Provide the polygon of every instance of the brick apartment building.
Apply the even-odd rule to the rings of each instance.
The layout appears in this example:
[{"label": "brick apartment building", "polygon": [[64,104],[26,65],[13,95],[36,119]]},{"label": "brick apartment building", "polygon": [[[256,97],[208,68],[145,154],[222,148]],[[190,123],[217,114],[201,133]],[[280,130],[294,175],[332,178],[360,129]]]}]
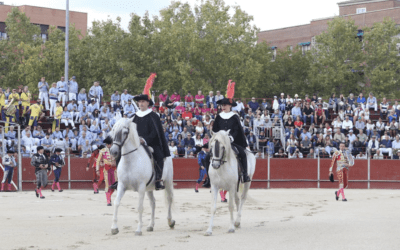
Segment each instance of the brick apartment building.
[{"label": "brick apartment building", "polygon": [[[258,42],[266,41],[270,44],[273,50],[274,56],[276,56],[277,49],[287,48],[289,45],[291,50],[299,44],[302,48],[303,52],[310,50],[315,43],[315,36],[320,34],[328,28],[328,21],[331,21],[335,17],[327,17],[325,18],[317,19],[313,20],[308,24],[284,28],[272,30],[261,31],[258,35]],[[371,26],[376,22],[381,22],[386,17],[390,17],[398,24],[400,24],[400,0],[351,0],[338,3],[339,9],[339,16],[355,20],[355,24],[359,27],[359,35],[362,35],[362,27]]]},{"label": "brick apartment building", "polygon": [[[26,5],[16,6],[4,5],[4,2],[0,2],[0,39],[7,39],[5,20],[6,22],[7,14],[11,11],[13,7],[17,7],[21,11],[23,12],[29,17],[32,24],[39,25],[41,29],[41,36],[43,40],[47,39],[48,35],[48,30],[51,25],[55,26],[65,32],[65,27],[66,11],[62,10],[39,7]],[[76,28],[80,30],[83,36],[85,36],[87,32],[87,13],[78,12],[74,11],[69,11],[70,19],[70,24],[74,24]]]}]

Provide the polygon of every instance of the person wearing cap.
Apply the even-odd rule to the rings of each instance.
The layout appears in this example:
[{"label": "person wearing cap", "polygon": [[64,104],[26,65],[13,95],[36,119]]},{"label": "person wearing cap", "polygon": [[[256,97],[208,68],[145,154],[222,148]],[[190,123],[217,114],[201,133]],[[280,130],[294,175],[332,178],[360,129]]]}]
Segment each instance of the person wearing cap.
[{"label": "person wearing cap", "polygon": [[49,97],[48,93],[49,89],[50,88],[48,83],[45,81],[45,77],[42,77],[40,82],[38,83],[39,95],[38,99],[40,99],[40,103],[43,104],[43,101],[47,111],[48,109],[49,111]]},{"label": "person wearing cap", "polygon": [[35,166],[36,183],[36,187],[35,191],[36,197],[40,197],[42,199],[46,198],[42,195],[42,187],[44,188],[47,186],[48,182],[47,171],[49,170],[50,172],[49,160],[46,154],[44,154],[44,149],[42,146],[38,146],[37,149],[37,153],[32,156],[31,160],[31,164],[34,168]]},{"label": "person wearing cap", "polygon": [[371,154],[372,155],[376,153],[379,148],[379,142],[376,137],[377,136],[373,135],[372,136],[369,142],[368,143],[368,149],[370,150]]},{"label": "person wearing cap", "polygon": [[100,145],[98,148],[96,145],[93,145],[92,152],[90,159],[89,159],[87,164],[86,171],[90,171],[89,170],[91,167],[93,171],[93,178],[92,183],[94,191],[94,194],[98,194],[99,193],[98,188],[98,184],[100,185],[103,182],[104,178],[104,169],[101,167],[99,168],[100,172],[100,179],[99,184],[97,179],[96,168],[97,159],[98,157],[100,149],[101,151],[104,147],[104,145]]},{"label": "person wearing cap", "polygon": [[63,192],[63,191],[60,187],[59,179],[60,177],[62,168],[65,164],[64,158],[61,154],[62,150],[61,148],[56,148],[55,151],[55,153],[50,157],[49,162],[52,167],[53,167],[54,179],[51,189],[53,193],[56,184],[59,191],[59,192]]},{"label": "person wearing cap", "polygon": [[65,80],[65,78],[66,77],[62,76],[60,81],[57,82],[57,88],[59,92],[58,95],[58,101],[61,102],[62,100],[62,106],[65,106],[66,98],[67,98],[68,84]]},{"label": "person wearing cap", "polygon": [[69,82],[68,85],[69,92],[69,96],[68,100],[70,101],[75,100],[75,101],[77,100],[78,90],[78,83],[76,81],[76,76],[72,76],[72,77]]},{"label": "person wearing cap", "polygon": [[38,101],[31,105],[30,106],[27,111],[28,112],[30,111],[29,123],[28,124],[29,126],[33,126],[35,130],[36,129],[39,118],[39,116],[42,112],[42,108],[41,107],[39,104],[39,99]]},{"label": "person wearing cap", "polygon": [[117,177],[117,170],[116,159],[111,155],[110,150],[110,149],[112,145],[112,141],[111,137],[107,137],[103,142],[106,146],[102,149],[99,152],[96,163],[96,172],[98,177],[100,177],[100,166],[104,164],[104,173],[105,189],[107,202],[107,206],[111,206],[111,197],[114,191],[115,190],[109,187],[116,181]]},{"label": "person wearing cap", "polygon": [[7,150],[7,154],[2,158],[2,163],[4,167],[4,173],[3,178],[1,184],[1,190],[3,193],[5,185],[7,182],[8,184],[8,191],[11,191],[12,186],[11,184],[15,167],[17,166],[16,161],[14,156],[14,152],[10,150]]},{"label": "person wearing cap", "polygon": [[[206,161],[205,160],[208,152],[209,152],[208,144],[209,143],[205,144],[201,147],[201,151],[198,154],[199,173],[199,178],[196,182],[195,191],[197,193],[201,180],[202,182],[204,178],[207,174],[207,171],[205,165],[206,165]],[[204,182],[205,183],[207,180],[204,181]]]}]

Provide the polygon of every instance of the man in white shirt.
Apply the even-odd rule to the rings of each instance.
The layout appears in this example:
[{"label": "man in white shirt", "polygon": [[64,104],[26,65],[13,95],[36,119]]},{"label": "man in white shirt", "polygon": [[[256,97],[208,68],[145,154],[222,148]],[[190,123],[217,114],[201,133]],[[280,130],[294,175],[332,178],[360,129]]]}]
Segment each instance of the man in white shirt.
[{"label": "man in white shirt", "polygon": [[347,134],[349,131],[350,130],[354,129],[353,128],[353,123],[350,119],[349,121],[349,116],[346,116],[346,119],[343,121],[342,126],[342,133],[343,133]]},{"label": "man in white shirt", "polygon": [[352,144],[355,139],[356,139],[356,135],[354,133],[353,135],[353,130],[350,130],[348,135],[347,136],[349,139],[350,144]]},{"label": "man in white shirt", "polygon": [[384,159],[382,154],[380,150],[379,149],[375,152],[377,153],[373,156],[373,159]]},{"label": "man in white shirt", "polygon": [[239,98],[237,101],[237,105],[236,107],[232,107],[232,111],[236,111],[241,115],[239,116],[244,117],[244,110],[245,108],[243,104]]},{"label": "man in white shirt", "polygon": [[26,131],[26,135],[27,136],[23,137],[22,142],[28,152],[32,154],[32,153],[36,153],[36,149],[35,142],[34,138],[31,137],[30,131],[28,131],[27,133]]},{"label": "man in white shirt", "polygon": [[356,159],[367,159],[367,155],[363,153],[365,152],[361,151],[360,152],[356,157]]}]

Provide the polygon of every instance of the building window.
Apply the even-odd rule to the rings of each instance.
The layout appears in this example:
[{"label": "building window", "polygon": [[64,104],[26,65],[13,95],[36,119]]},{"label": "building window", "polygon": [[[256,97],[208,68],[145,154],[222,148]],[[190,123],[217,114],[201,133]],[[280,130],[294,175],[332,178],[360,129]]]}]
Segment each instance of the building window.
[{"label": "building window", "polygon": [[60,26],[56,27],[65,33],[65,27]]},{"label": "building window", "polygon": [[0,33],[0,40],[6,40],[7,38],[7,33],[1,32]]},{"label": "building window", "polygon": [[44,43],[45,42],[47,41],[47,34],[41,34],[41,37]]},{"label": "building window", "polygon": [[300,44],[302,50],[302,54],[305,55],[306,52],[311,50],[311,42],[306,42],[302,43],[299,43],[299,46]]},{"label": "building window", "polygon": [[366,7],[362,8],[357,8],[356,12],[357,14],[366,13]]},{"label": "building window", "polygon": [[306,52],[309,51],[310,51],[311,47],[310,45],[305,45],[303,46],[302,47],[302,53],[304,56]]}]

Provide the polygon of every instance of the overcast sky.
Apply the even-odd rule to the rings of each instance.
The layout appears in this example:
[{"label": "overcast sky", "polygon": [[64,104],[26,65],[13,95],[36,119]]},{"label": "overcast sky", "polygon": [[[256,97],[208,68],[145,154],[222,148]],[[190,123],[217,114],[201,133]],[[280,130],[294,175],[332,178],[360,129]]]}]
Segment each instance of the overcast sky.
[{"label": "overcast sky", "polygon": [[[246,0],[224,0],[227,5],[238,5],[246,12],[254,17],[254,24],[262,30],[276,29],[291,26],[309,23],[313,19],[328,17],[338,15],[339,11],[337,3],[344,0],[305,0],[301,1],[295,0],[278,1]],[[119,15],[122,19],[122,25],[124,29],[127,29],[130,17],[130,13],[135,13],[141,16],[147,11],[152,15],[158,15],[159,11],[170,4],[171,0],[97,0],[70,0],[70,10],[84,12],[88,13],[88,26],[91,27],[92,20],[106,20],[108,17],[114,20]],[[66,0],[1,0],[7,5],[32,5],[51,8],[61,9],[65,9]],[[192,6],[200,1],[198,0],[187,0],[181,2],[189,2]]]}]

